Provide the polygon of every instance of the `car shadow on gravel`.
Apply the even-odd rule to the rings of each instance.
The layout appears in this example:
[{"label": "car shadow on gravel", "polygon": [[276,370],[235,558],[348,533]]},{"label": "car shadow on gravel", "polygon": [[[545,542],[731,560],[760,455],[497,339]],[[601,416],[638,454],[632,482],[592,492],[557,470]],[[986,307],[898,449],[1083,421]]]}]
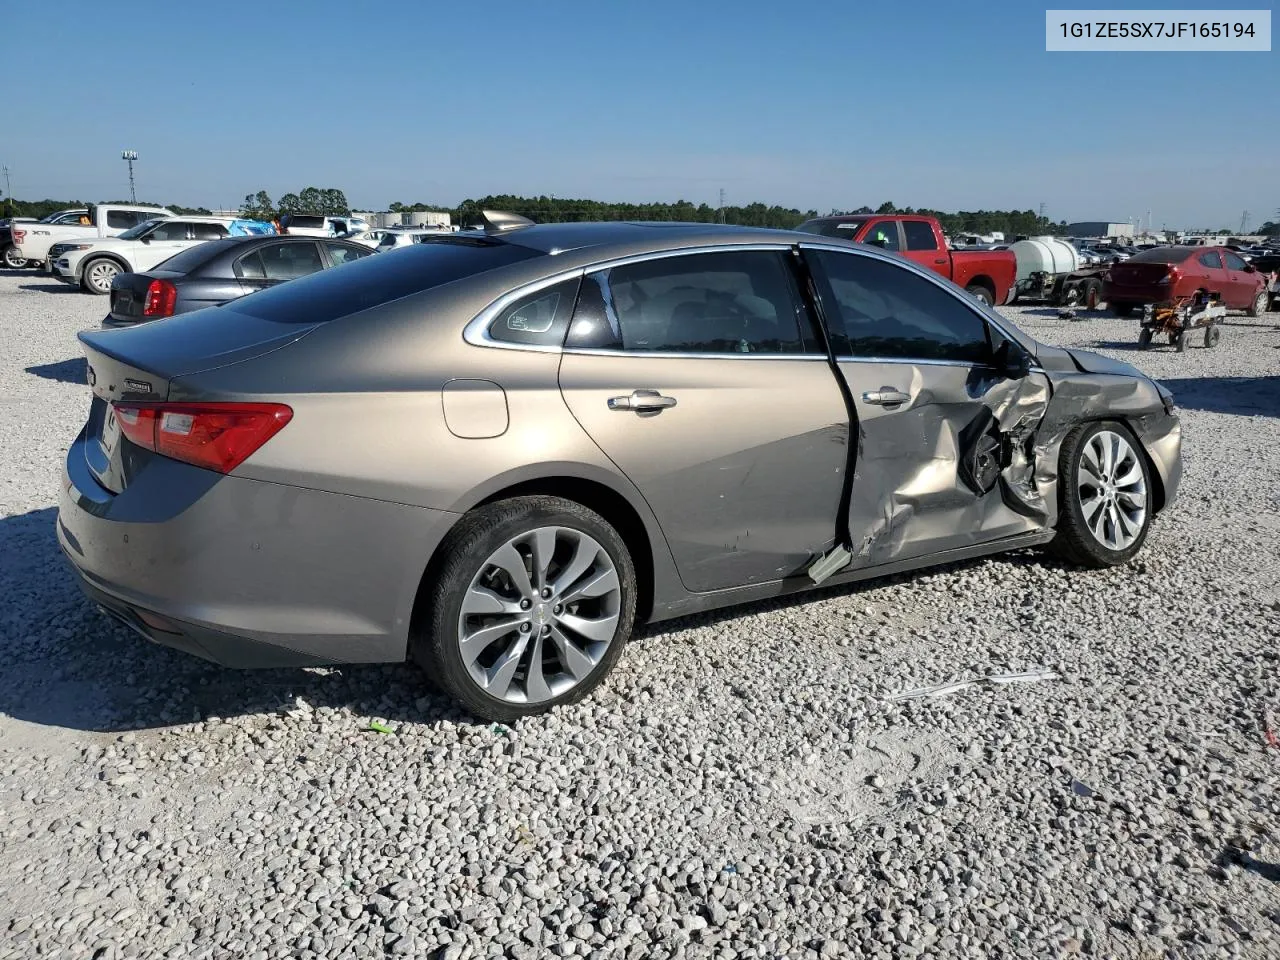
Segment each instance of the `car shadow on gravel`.
[{"label": "car shadow on gravel", "polygon": [[231,670],[155,644],[104,616],[82,595],[55,537],[56,508],[49,508],[0,519],[0,714],[34,726],[100,733],[117,733],[166,727],[216,717],[257,716],[265,722],[285,712],[326,707],[349,713],[353,731],[364,731],[371,717],[396,722],[473,724],[480,722],[433,689],[420,671],[407,663],[306,669]]},{"label": "car shadow on gravel", "polygon": [[1280,375],[1257,377],[1213,377],[1164,379],[1159,382],[1173,393],[1176,406],[1181,408],[1239,415],[1280,417]]},{"label": "car shadow on gravel", "polygon": [[87,384],[87,360],[83,357],[51,363],[26,367],[24,372],[43,378],[66,383]]},{"label": "car shadow on gravel", "polygon": [[20,284],[19,289],[27,291],[51,293],[81,293],[79,287],[54,281],[53,283],[42,283]]}]

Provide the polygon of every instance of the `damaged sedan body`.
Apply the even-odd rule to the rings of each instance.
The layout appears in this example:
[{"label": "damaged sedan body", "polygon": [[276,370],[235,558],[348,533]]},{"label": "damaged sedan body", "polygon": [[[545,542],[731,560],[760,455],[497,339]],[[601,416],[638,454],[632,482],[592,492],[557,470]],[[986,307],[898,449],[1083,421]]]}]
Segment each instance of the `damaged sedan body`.
[{"label": "damaged sedan body", "polygon": [[1091,354],[1042,346],[937,275],[875,248],[794,233],[691,224],[531,224],[509,215],[488,215],[486,228],[295,281],[222,307],[132,329],[82,334],[94,396],[85,427],[68,452],[57,536],[88,594],[103,610],[148,638],[230,666],[414,660],[477,715],[505,721],[586,696],[616,662],[635,623],[1045,543],[1072,561],[1093,567],[1124,563],[1140,549],[1155,515],[1173,501],[1180,476],[1180,430],[1169,393],[1131,367]]}]

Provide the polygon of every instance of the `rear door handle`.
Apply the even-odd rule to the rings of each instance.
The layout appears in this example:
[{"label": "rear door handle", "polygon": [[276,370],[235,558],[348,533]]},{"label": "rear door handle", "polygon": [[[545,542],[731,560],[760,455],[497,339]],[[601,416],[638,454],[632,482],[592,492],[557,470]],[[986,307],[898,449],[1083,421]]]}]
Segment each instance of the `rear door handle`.
[{"label": "rear door handle", "polygon": [[657,412],[677,405],[676,398],[662,395],[657,390],[637,389],[628,396],[612,397],[608,399],[607,404],[610,410],[618,410],[640,412]]},{"label": "rear door handle", "polygon": [[910,395],[892,387],[882,386],[878,391],[870,391],[863,393],[862,398],[865,403],[883,406],[895,406],[905,403],[911,399]]}]

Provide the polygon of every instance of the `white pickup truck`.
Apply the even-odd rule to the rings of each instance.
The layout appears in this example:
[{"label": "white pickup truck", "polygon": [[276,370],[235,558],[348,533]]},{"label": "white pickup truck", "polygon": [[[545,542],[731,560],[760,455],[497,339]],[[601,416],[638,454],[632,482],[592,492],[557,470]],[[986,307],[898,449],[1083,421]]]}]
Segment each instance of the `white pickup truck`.
[{"label": "white pickup truck", "polygon": [[75,223],[15,224],[12,230],[12,239],[20,257],[30,263],[46,262],[49,249],[56,242],[113,237],[149,219],[173,216],[173,212],[165,208],[130,205],[99,204],[88,206],[86,214]]}]

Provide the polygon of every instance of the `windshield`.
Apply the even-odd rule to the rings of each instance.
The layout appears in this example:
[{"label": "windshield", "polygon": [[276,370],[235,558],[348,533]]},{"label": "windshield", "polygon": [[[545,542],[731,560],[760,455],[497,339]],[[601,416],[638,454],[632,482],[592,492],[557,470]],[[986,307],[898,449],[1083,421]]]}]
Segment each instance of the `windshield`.
[{"label": "windshield", "polygon": [[140,238],[151,231],[158,223],[162,222],[161,219],[152,219],[143,222],[117,235],[118,239],[132,240]]},{"label": "windshield", "polygon": [[850,239],[866,224],[867,218],[838,221],[826,219],[820,219],[808,221],[795,228],[799,231],[831,237]]}]

